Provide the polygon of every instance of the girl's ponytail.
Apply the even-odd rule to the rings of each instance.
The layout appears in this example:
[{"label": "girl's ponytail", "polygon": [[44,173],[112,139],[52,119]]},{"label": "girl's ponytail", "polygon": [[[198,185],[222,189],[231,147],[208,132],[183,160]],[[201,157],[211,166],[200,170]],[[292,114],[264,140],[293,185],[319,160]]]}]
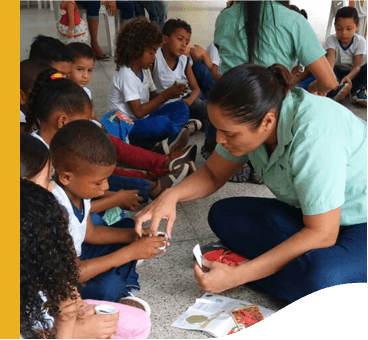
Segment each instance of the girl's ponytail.
[{"label": "girl's ponytail", "polygon": [[293,83],[294,80],[292,75],[286,67],[280,64],[274,64],[272,65],[268,67],[268,68],[280,84],[283,90],[283,94],[285,98],[287,92],[293,89],[294,88]]},{"label": "girl's ponytail", "polygon": [[92,113],[92,103],[84,89],[71,80],[66,78],[60,73],[54,69],[49,69],[40,73],[29,96],[29,101],[28,105],[29,109],[26,118],[26,131],[29,131],[34,124],[38,129],[42,122],[47,122],[51,114],[57,110],[62,111],[68,115],[84,113],[86,108],[90,108]]},{"label": "girl's ponytail", "polygon": [[39,74],[29,95],[28,104],[28,109],[26,115],[26,119],[25,132],[29,132],[35,124],[37,130],[39,127],[39,123],[37,115],[37,106],[39,95],[44,86],[50,81],[53,75],[58,73],[58,71],[52,68],[49,68]]}]

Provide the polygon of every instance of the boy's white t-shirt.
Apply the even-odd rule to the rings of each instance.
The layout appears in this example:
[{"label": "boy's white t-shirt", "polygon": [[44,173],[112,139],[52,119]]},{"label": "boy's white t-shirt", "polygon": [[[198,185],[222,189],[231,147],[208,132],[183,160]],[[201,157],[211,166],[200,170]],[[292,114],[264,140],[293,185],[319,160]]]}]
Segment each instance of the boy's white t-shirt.
[{"label": "boy's white t-shirt", "polygon": [[363,60],[362,65],[366,64],[367,61],[366,56],[366,42],[363,36],[355,34],[354,35],[351,43],[345,48],[339,43],[339,40],[336,34],[331,34],[326,40],[324,47],[326,51],[331,48],[335,50],[335,66],[342,70],[350,71],[352,67],[355,55],[363,55]]},{"label": "boy's white t-shirt", "polygon": [[20,112],[20,123],[26,123],[26,119],[25,115],[22,111],[21,109]]},{"label": "boy's white t-shirt", "polygon": [[90,99],[92,99],[92,94],[90,89],[86,87],[83,87],[83,90],[86,92]]},{"label": "boy's white t-shirt", "polygon": [[[176,80],[186,80],[187,82],[186,72],[189,61],[188,57],[182,54],[178,59],[176,64],[173,70],[168,66],[165,59],[161,48],[159,48],[156,53],[156,58],[155,60],[152,74],[153,80],[157,88],[157,93],[161,92],[173,85]],[[165,104],[179,100],[180,98],[169,99]]]},{"label": "boy's white t-shirt", "polygon": [[150,98],[150,92],[157,90],[152,78],[150,70],[142,69],[142,75],[141,79],[130,67],[123,66],[113,75],[109,105],[111,109],[117,109],[133,121],[138,119],[132,111],[128,103],[129,101],[140,100],[141,104],[148,102]]},{"label": "boy's white t-shirt", "polygon": [[84,217],[81,223],[75,215],[70,200],[65,192],[57,183],[53,182],[53,188],[52,193],[57,199],[59,203],[67,210],[69,223],[69,233],[72,237],[77,256],[81,256],[82,252],[82,244],[85,238],[87,224],[87,220],[90,212],[91,203],[90,205],[90,199],[83,199],[84,209]]},{"label": "boy's white t-shirt", "polygon": [[38,133],[39,130],[35,130],[30,134],[34,137],[38,139],[46,145],[49,150],[49,146],[46,142]]},{"label": "boy's white t-shirt", "polygon": [[207,51],[211,59],[212,63],[218,66],[217,74],[222,74],[221,67],[222,61],[219,54],[218,50],[214,44],[213,43],[208,46]]}]

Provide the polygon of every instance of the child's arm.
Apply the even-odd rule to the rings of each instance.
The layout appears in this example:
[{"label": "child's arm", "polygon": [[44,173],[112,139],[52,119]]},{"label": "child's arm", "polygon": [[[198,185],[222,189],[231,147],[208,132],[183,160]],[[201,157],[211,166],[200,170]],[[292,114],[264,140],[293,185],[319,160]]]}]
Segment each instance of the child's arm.
[{"label": "child's arm", "polygon": [[350,71],[348,75],[347,75],[341,79],[341,83],[347,83],[352,86],[352,80],[357,76],[360,71],[362,62],[363,62],[363,56],[364,55],[360,54],[354,57],[352,69]]},{"label": "child's arm", "polygon": [[55,319],[54,323],[54,327],[56,331],[55,338],[66,339],[73,339],[77,319],[78,307],[77,302],[73,299],[70,298],[65,301],[60,301],[59,306],[60,313],[58,315]]},{"label": "child's arm", "polygon": [[107,193],[106,191],[104,196],[95,200],[91,200],[91,212],[98,213],[114,207],[118,206],[122,208],[134,211],[139,208],[140,204],[139,202],[144,199],[138,195],[138,190],[120,190],[116,192],[108,191]]},{"label": "child's arm", "polygon": [[192,58],[194,62],[199,61],[203,61],[203,62],[207,67],[210,71],[213,78],[217,81],[221,78],[221,74],[217,73],[218,69],[218,65],[214,64],[212,61],[210,56],[208,52],[200,46],[198,45],[194,45],[194,47],[190,49],[190,53]]},{"label": "child's arm", "polygon": [[184,84],[174,84],[158,94],[153,90],[150,95],[151,100],[143,104],[142,105],[139,99],[127,102],[129,105],[134,115],[138,118],[142,118],[144,117],[164,103],[168,100],[172,98],[177,98],[181,95],[185,93],[186,89]]},{"label": "child's arm", "polygon": [[186,74],[191,91],[190,95],[186,98],[185,98],[182,100],[188,104],[188,106],[191,106],[195,100],[199,97],[201,92],[194,75],[192,68],[192,67],[189,62],[188,64]]},{"label": "child's arm", "polygon": [[74,10],[76,5],[75,5],[74,1],[68,1],[65,7],[68,14],[69,28],[67,33],[67,37],[70,38],[74,37],[73,36],[73,29],[75,24],[74,21]]},{"label": "child's arm", "polygon": [[135,238],[136,236],[134,228],[126,229],[122,229],[110,227],[98,226],[99,227],[94,226],[89,215],[87,222],[87,228],[84,242],[97,245],[107,244],[128,243],[129,244],[112,253],[99,257],[82,261],[77,261],[80,273],[80,281],[84,282],[96,276],[109,270],[114,267],[119,267],[126,263],[130,262],[134,260],[152,258],[156,255],[165,252],[156,249],[164,245],[164,236],[153,237],[143,237],[136,241]]}]

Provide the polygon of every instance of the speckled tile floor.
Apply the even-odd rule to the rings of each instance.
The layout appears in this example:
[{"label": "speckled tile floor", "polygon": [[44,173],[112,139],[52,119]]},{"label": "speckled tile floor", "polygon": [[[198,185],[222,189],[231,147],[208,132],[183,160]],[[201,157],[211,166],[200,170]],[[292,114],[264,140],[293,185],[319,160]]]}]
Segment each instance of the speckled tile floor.
[{"label": "speckled tile floor", "polygon": [[[192,249],[198,243],[204,244],[217,239],[209,227],[207,221],[207,214],[209,209],[214,202],[223,198],[244,195],[262,197],[274,197],[265,185],[227,183],[224,187],[210,197],[194,202],[182,203],[178,205],[177,218],[172,235],[172,245],[166,253],[152,260],[144,262],[138,269],[142,290],[137,296],[146,300],[152,308],[152,328],[149,338],[156,339],[196,339],[209,338],[204,333],[177,329],[170,326],[195,300],[203,294],[197,286],[193,276],[193,269]],[[188,21],[192,26],[193,32],[192,41],[205,47],[212,42],[215,18],[224,6],[225,1],[185,2],[177,2],[169,1],[169,18],[181,18]],[[39,33],[56,37],[56,30],[54,24],[54,14],[48,9],[41,9],[21,9],[20,61],[28,57],[31,40]],[[110,81],[115,69],[113,61],[105,62],[98,61],[95,67],[93,78],[89,86],[93,94],[93,100],[96,111],[99,117],[105,112]],[[260,304],[271,309],[278,310],[287,304],[283,301],[277,300],[269,295],[243,286],[229,291],[224,294],[229,297],[241,299]],[[353,105],[346,99],[343,103],[356,114],[366,120],[366,109]],[[104,43],[105,35],[103,19],[101,20],[99,37],[101,46],[107,50],[107,43]],[[198,153],[204,141],[204,133],[192,137],[190,142],[198,144]],[[205,161],[199,153],[196,162],[197,167],[201,166]]]}]

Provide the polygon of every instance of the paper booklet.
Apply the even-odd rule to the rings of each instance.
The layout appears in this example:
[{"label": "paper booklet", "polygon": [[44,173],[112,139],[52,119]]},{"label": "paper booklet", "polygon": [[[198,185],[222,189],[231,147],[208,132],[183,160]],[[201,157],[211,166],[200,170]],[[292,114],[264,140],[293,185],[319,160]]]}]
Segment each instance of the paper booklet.
[{"label": "paper booklet", "polygon": [[195,330],[202,331],[214,337],[222,337],[226,335],[235,333],[248,327],[260,321],[274,313],[275,311],[261,306],[255,305],[243,300],[239,300],[213,294],[206,293],[200,298],[184,313],[170,326],[182,329]]}]

